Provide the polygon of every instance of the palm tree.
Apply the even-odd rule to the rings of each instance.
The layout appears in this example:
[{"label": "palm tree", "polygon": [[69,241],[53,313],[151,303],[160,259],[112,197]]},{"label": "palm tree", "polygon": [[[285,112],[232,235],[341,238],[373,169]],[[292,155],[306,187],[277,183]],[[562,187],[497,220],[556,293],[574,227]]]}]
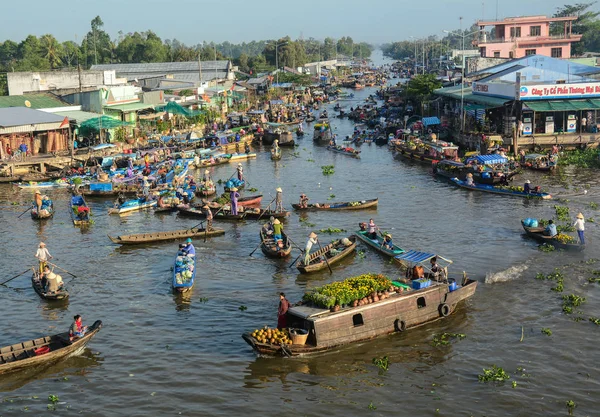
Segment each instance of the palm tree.
[{"label": "palm tree", "polygon": [[62,45],[58,42],[54,36],[50,34],[45,34],[40,39],[42,56],[47,59],[52,69],[55,69],[61,66],[62,62],[61,58],[62,54]]}]

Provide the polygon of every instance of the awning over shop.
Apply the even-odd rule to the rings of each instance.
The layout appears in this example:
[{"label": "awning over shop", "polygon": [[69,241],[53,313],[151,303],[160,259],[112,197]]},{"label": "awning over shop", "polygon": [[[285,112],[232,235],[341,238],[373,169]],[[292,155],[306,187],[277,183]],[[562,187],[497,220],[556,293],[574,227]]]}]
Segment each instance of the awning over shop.
[{"label": "awning over shop", "polygon": [[97,113],[88,112],[84,111],[64,111],[60,112],[53,113],[61,116],[66,117],[71,121],[75,121],[77,125],[80,125],[86,121],[91,119],[100,117],[101,115]]},{"label": "awning over shop", "polygon": [[96,118],[90,119],[80,124],[80,128],[85,128],[97,130],[104,129],[112,129],[117,128],[123,126],[131,126],[134,124],[125,122],[112,118],[108,116],[103,116]]},{"label": "awning over shop", "polygon": [[434,90],[434,94],[440,96],[451,98],[457,100],[461,100],[461,95],[464,102],[467,103],[474,103],[483,106],[482,108],[493,108],[502,107],[507,102],[511,101],[510,99],[493,97],[473,94],[471,88],[466,86],[461,90],[461,85],[457,86],[442,88]]},{"label": "awning over shop", "polygon": [[496,154],[493,154],[489,155],[478,155],[473,158],[470,158],[465,161],[468,165],[471,161],[475,160],[480,164],[489,165],[502,164],[507,162],[507,158],[501,156]]},{"label": "awning over shop", "polygon": [[439,119],[440,118],[433,116],[435,117],[426,117],[422,118],[422,121],[425,126],[429,126],[438,125],[441,123]]},{"label": "awning over shop", "polygon": [[143,103],[131,103],[118,105],[104,106],[105,109],[113,110],[117,110],[125,113],[149,109],[153,109],[155,107],[151,104]]},{"label": "awning over shop", "polygon": [[600,109],[600,99],[589,99],[585,100],[550,100],[528,101],[523,104],[531,110],[538,112],[570,111],[591,110]]}]

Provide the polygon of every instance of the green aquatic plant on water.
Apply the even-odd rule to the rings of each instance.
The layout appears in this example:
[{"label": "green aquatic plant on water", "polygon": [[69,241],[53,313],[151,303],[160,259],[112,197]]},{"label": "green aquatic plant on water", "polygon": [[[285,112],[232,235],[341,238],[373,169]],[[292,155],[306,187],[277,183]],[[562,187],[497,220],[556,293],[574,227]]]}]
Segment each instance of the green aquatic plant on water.
[{"label": "green aquatic plant on water", "polygon": [[573,400],[569,400],[565,403],[568,410],[569,415],[572,415],[574,410],[574,407],[575,409],[577,405],[576,404]]},{"label": "green aquatic plant on water", "polygon": [[566,221],[570,220],[569,213],[569,208],[566,206],[555,205],[554,207],[556,214],[557,219],[561,221]]},{"label": "green aquatic plant on water", "polygon": [[538,250],[539,250],[546,253],[555,251],[555,247],[552,245],[545,243],[543,244],[538,246]]},{"label": "green aquatic plant on water", "polygon": [[562,311],[566,314],[572,314],[575,307],[578,307],[585,303],[586,300],[585,297],[581,297],[574,294],[568,295],[563,295],[562,300],[563,298],[563,302]]},{"label": "green aquatic plant on water", "polygon": [[335,165],[329,165],[325,166],[321,166],[322,171],[323,175],[331,175],[335,173],[334,166]]},{"label": "green aquatic plant on water", "polygon": [[600,318],[593,317],[589,317],[589,321],[595,324],[596,325],[600,326]]},{"label": "green aquatic plant on water", "polygon": [[600,163],[598,150],[589,148],[584,150],[579,149],[568,151],[562,152],[561,156],[558,160],[558,165],[572,165],[583,168],[589,168],[600,167]]},{"label": "green aquatic plant on water", "polygon": [[541,333],[546,334],[544,335],[551,336],[552,334],[552,333],[551,329],[547,328],[542,328],[541,331]]},{"label": "green aquatic plant on water", "polygon": [[491,382],[503,382],[510,379],[510,375],[504,371],[504,369],[495,365],[494,365],[489,369],[483,369],[483,374],[478,375],[479,381],[484,383]]},{"label": "green aquatic plant on water", "polygon": [[435,335],[431,343],[432,346],[436,347],[448,345],[450,344],[452,339],[462,340],[462,339],[466,338],[466,334],[452,333],[445,333],[447,332],[438,335]]},{"label": "green aquatic plant on water", "polygon": [[380,358],[373,358],[372,361],[373,364],[383,371],[387,371],[389,368],[389,358],[386,356],[384,356]]},{"label": "green aquatic plant on water", "polygon": [[326,229],[320,229],[319,232],[322,233],[333,234],[346,232],[346,230],[345,229],[333,228],[329,227]]}]

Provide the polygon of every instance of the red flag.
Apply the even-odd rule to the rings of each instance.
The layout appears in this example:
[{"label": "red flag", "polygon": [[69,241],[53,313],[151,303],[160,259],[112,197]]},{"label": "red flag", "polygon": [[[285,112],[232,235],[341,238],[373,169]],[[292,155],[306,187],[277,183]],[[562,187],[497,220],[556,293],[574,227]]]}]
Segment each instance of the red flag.
[{"label": "red flag", "polygon": [[69,121],[68,117],[65,117],[63,121],[59,127],[60,128],[61,128],[65,127],[69,125]]},{"label": "red flag", "polygon": [[229,90],[232,91],[234,90],[235,84],[233,84]]}]

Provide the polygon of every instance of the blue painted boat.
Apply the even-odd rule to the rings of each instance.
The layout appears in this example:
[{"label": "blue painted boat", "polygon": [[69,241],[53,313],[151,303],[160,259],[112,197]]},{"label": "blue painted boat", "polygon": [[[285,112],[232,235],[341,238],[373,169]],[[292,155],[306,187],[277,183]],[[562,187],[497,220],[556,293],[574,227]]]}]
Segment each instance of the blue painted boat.
[{"label": "blue painted boat", "polygon": [[457,178],[453,178],[451,181],[458,186],[465,189],[472,191],[478,191],[502,195],[516,197],[532,198],[545,199],[550,199],[553,197],[548,193],[537,193],[533,192],[527,193],[523,191],[519,191],[511,189],[498,187],[490,185],[476,183],[472,186],[467,185],[465,181],[460,180]]},{"label": "blue painted boat", "polygon": [[356,231],[355,234],[359,239],[377,251],[383,254],[391,257],[395,257],[402,254],[406,252],[405,250],[396,245],[393,245],[394,249],[392,250],[386,248],[382,246],[383,242],[383,237],[378,235],[376,239],[370,239],[367,235],[367,231],[361,231]]},{"label": "blue painted boat", "polygon": [[143,198],[128,200],[121,204],[116,204],[114,208],[109,209],[109,214],[122,214],[126,213],[140,210],[153,207],[157,205],[157,200],[147,200]]},{"label": "blue painted boat", "polygon": [[53,217],[54,211],[53,201],[44,196],[42,203],[40,212],[38,213],[37,207],[34,201],[31,211],[31,215],[32,219],[37,220],[41,220]]},{"label": "blue painted boat", "polygon": [[191,290],[194,284],[196,272],[195,264],[196,262],[196,257],[184,255],[182,252],[178,252],[174,262],[172,284],[174,292],[182,293]]},{"label": "blue painted boat", "polygon": [[90,223],[90,216],[91,212],[89,207],[81,195],[73,195],[71,198],[71,217],[73,222],[76,226]]}]

